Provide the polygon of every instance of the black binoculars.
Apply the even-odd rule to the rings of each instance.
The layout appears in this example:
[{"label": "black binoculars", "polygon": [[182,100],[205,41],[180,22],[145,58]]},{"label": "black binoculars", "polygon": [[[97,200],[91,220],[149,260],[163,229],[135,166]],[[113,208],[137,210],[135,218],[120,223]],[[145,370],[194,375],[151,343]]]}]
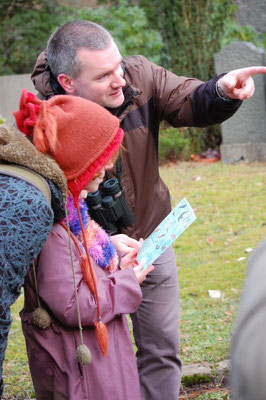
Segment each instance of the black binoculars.
[{"label": "black binoculars", "polygon": [[88,194],[88,195],[85,201],[89,209],[89,213],[92,219],[104,228],[108,234],[112,235],[121,232],[121,228],[126,228],[134,223],[134,218],[131,210],[126,200],[117,178],[110,178],[101,185],[100,190]]}]

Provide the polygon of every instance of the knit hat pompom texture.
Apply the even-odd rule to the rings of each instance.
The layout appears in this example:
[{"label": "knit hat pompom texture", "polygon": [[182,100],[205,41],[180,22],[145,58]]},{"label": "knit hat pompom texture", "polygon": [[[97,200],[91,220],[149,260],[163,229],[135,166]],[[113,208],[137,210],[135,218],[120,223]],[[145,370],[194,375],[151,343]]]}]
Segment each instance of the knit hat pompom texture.
[{"label": "knit hat pompom texture", "polygon": [[76,96],[64,95],[55,96],[48,100],[41,101],[33,94],[24,89],[22,92],[20,103],[20,109],[14,113],[17,123],[18,128],[28,136],[32,134],[33,138],[33,143],[39,151],[44,153],[48,152],[56,161],[65,174],[68,184],[70,190],[74,196],[78,195],[81,191],[97,172],[101,169],[117,150],[123,138],[123,131],[119,127],[119,120],[104,108],[93,102]]}]

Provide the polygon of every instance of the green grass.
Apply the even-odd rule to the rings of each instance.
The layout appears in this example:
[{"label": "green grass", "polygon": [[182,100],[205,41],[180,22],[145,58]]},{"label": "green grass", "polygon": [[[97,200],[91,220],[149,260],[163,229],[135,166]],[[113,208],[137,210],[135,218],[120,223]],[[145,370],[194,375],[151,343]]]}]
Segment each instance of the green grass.
[{"label": "green grass", "polygon": [[27,359],[24,337],[21,330],[20,318],[18,314],[23,306],[23,295],[21,295],[17,301],[12,307],[12,314],[13,320],[9,337],[4,366],[4,377],[5,387],[3,400],[26,400],[34,397],[34,392],[30,376]]},{"label": "green grass", "polygon": [[[197,219],[179,239],[174,244],[178,264],[181,298],[181,353],[184,364],[204,361],[217,362],[227,357],[233,320],[237,307],[249,254],[244,251],[248,248],[255,248],[260,240],[266,236],[265,191],[266,175],[265,164],[249,164],[230,165],[219,163],[209,164],[181,163],[170,167],[165,166],[161,168],[161,175],[168,184],[174,206],[184,195],[189,201],[197,214]],[[209,289],[219,290],[223,293],[220,299],[211,299],[208,294]],[[237,260],[242,257],[246,258],[242,261]]]},{"label": "green grass", "polygon": [[[233,323],[242,286],[249,254],[244,251],[248,248],[255,248],[261,239],[266,236],[266,216],[265,211],[266,187],[266,165],[257,163],[248,165],[244,164],[230,165],[220,163],[208,164],[180,163],[161,167],[161,175],[170,189],[173,205],[177,204],[181,198],[186,197],[194,209],[198,218],[174,244],[178,264],[181,298],[181,333],[181,354],[184,364],[206,361],[214,363],[227,358]],[[4,369],[6,386],[4,399],[28,399],[34,395],[28,370],[23,337],[20,331],[20,323],[17,315],[23,304],[22,296],[13,307],[13,319],[12,332],[9,341]],[[214,399],[226,399],[222,393],[198,396],[197,400]],[[209,289],[219,290],[223,293],[220,299],[211,299],[208,294]],[[246,258],[242,261],[237,260],[242,257]]]},{"label": "green grass", "polygon": [[195,399],[200,400],[225,400],[229,399],[228,395],[224,393],[221,391],[217,391],[217,392],[209,394],[203,394],[195,398]]}]

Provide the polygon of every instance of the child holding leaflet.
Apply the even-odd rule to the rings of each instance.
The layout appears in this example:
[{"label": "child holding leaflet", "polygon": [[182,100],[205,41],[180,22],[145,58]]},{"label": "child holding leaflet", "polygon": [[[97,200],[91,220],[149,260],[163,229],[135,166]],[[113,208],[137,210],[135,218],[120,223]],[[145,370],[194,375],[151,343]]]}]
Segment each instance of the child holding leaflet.
[{"label": "child holding leaflet", "polygon": [[111,168],[123,138],[123,131],[119,127],[119,121],[101,106],[79,97],[69,96],[56,96],[47,101],[41,101],[27,91],[23,91],[20,104],[20,110],[14,113],[19,129],[27,135],[32,136],[33,143],[39,151],[50,154],[60,166],[67,179],[69,194],[66,206],[68,216],[59,223],[55,224],[36,262],[29,270],[25,283],[25,305],[21,312],[22,326],[26,342],[29,363],[37,400],[79,400],[83,399],[94,400],[141,400],[137,368],[125,314],[134,312],[142,300],[140,284],[154,267],[151,266],[143,273],[143,265],[135,262],[136,250],[123,257],[120,263],[115,249],[108,236],[102,228],[89,218],[85,204],[80,196],[82,190],[95,191],[103,179],[106,170]]}]

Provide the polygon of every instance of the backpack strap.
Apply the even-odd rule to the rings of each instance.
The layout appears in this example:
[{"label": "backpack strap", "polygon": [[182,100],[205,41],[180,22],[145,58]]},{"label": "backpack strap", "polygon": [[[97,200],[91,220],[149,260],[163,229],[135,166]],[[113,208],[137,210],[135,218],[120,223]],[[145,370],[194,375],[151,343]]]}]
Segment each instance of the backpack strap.
[{"label": "backpack strap", "polygon": [[51,192],[48,184],[46,180],[40,175],[35,172],[34,171],[22,166],[11,164],[0,164],[0,174],[2,174],[20,178],[28,182],[36,187],[43,193],[46,198],[49,205],[51,205]]}]

